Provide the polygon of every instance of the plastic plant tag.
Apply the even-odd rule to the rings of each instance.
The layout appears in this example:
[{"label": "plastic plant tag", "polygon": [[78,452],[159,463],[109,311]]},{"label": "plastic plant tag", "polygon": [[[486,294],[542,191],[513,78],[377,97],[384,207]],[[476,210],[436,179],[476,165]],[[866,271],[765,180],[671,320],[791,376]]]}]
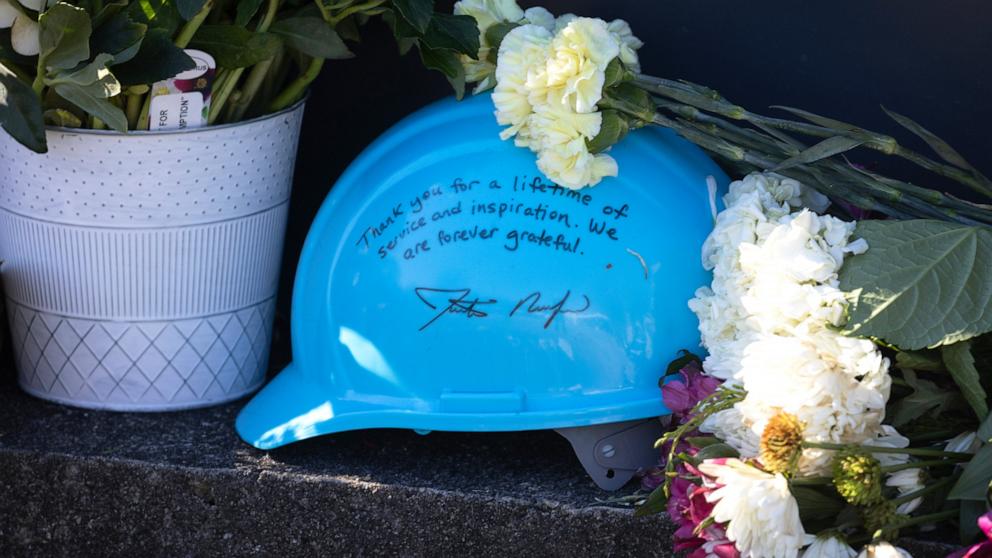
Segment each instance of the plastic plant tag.
[{"label": "plastic plant tag", "polygon": [[200,50],[187,49],[185,52],[196,61],[196,67],[181,73],[169,79],[157,82],[151,88],[152,97],[149,115],[150,120],[149,131],[181,130],[200,127],[206,125],[209,113],[212,83],[216,72],[216,62],[212,56]]}]

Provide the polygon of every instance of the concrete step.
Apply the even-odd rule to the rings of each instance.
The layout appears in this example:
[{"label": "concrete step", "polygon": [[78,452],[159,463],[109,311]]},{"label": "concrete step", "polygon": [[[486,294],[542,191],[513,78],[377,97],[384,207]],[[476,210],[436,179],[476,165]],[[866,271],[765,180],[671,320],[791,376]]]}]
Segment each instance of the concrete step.
[{"label": "concrete step", "polygon": [[[0,556],[366,556],[670,556],[672,527],[663,517],[634,518],[630,509],[602,502],[617,495],[599,491],[584,473],[565,439],[550,431],[501,434],[433,434],[426,436],[395,430],[362,431],[319,438],[271,452],[257,451],[239,440],[231,425],[242,402],[204,410],[159,414],[133,414],[87,411],[45,403],[22,394],[5,374],[0,393]],[[914,546],[915,557],[943,556],[945,548],[930,545]],[[619,494],[634,492],[632,484]]]}]

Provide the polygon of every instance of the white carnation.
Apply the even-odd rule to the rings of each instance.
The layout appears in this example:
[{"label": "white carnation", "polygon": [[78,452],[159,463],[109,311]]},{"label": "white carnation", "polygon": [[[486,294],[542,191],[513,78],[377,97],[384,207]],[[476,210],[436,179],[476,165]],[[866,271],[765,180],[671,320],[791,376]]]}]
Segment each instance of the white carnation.
[{"label": "white carnation", "polygon": [[865,546],[857,558],[912,558],[911,554],[902,548],[896,547],[887,542],[876,543]]},{"label": "white carnation", "polygon": [[530,130],[528,125],[534,110],[531,100],[532,92],[538,91],[537,99],[542,99],[540,83],[544,82],[545,62],[547,58],[552,37],[551,33],[543,27],[528,24],[513,29],[504,37],[499,50],[499,64],[496,70],[497,85],[492,97],[496,108],[495,114],[499,124],[510,126],[500,133],[503,140],[514,137],[517,145],[523,147],[530,147]]},{"label": "white carnation", "polygon": [[636,73],[641,72],[638,56],[636,51],[642,47],[644,43],[634,35],[630,26],[625,20],[618,19],[608,23],[608,29],[620,46],[619,58],[624,65],[630,70]]},{"label": "white carnation", "polygon": [[555,34],[551,47],[551,54],[547,61],[546,70],[548,103],[560,103],[579,113],[593,112],[602,96],[606,66],[620,54],[620,46],[608,29],[605,21],[593,18],[576,18]]},{"label": "white carnation", "polygon": [[540,26],[551,31],[553,31],[555,27],[555,18],[553,14],[543,7],[533,7],[525,10],[524,13],[524,20],[528,23]]},{"label": "white carnation", "polygon": [[477,54],[478,60],[463,54],[459,57],[465,69],[467,82],[479,82],[474,91],[478,92],[491,88],[495,83],[495,65],[488,60],[491,48],[486,37],[486,31],[493,25],[506,22],[518,22],[523,19],[525,13],[517,4],[515,0],[461,0],[455,3],[453,13],[457,15],[468,15],[475,19],[479,32],[480,48]]},{"label": "white carnation", "polygon": [[717,460],[703,462],[699,467],[700,471],[713,478],[717,488],[707,496],[707,501],[715,503],[711,516],[717,523],[727,523],[726,535],[735,545],[743,558],[796,558],[801,548],[814,540],[805,531],[800,520],[798,504],[789,489],[788,482],[781,474],[769,474],[736,459],[727,459],[721,463]]},{"label": "white carnation", "polygon": [[569,188],[579,188],[589,185],[595,185],[606,176],[617,176],[617,166],[615,161],[610,155],[589,153],[586,141],[596,137],[600,130],[602,118],[601,113],[576,113],[559,105],[550,104],[537,107],[529,124],[532,137],[531,147],[537,147],[539,154],[537,164],[540,170],[556,183]]},{"label": "white carnation", "polygon": [[801,558],[855,558],[857,552],[843,540],[835,536],[828,535],[826,536],[818,536],[809,547],[804,550]]}]

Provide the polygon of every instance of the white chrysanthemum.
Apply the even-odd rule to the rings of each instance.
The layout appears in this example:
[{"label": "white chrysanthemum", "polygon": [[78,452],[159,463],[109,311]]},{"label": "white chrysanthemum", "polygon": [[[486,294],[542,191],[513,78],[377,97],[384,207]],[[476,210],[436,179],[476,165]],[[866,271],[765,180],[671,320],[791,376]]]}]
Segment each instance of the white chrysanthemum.
[{"label": "white chrysanthemum", "polygon": [[636,51],[642,47],[644,43],[634,35],[630,26],[625,20],[618,19],[608,23],[608,29],[612,34],[620,46],[619,58],[624,65],[633,72],[638,73],[641,71],[638,56]]},{"label": "white chrysanthemum", "polygon": [[475,18],[479,31],[480,48],[477,60],[463,54],[459,57],[465,69],[466,81],[471,83],[478,82],[474,92],[484,91],[495,85],[495,65],[488,60],[491,48],[486,37],[486,31],[495,24],[507,22],[520,22],[524,17],[524,12],[517,4],[515,0],[461,0],[455,3],[453,13],[457,15],[467,15]]},{"label": "white chrysanthemum", "polygon": [[911,554],[902,548],[894,546],[887,542],[881,542],[876,544],[872,544],[865,546],[857,558],[912,558]]},{"label": "white chrysanthemum", "polygon": [[619,44],[608,29],[605,21],[594,18],[576,18],[555,34],[551,47],[551,54],[546,63],[547,94],[549,103],[560,103],[579,113],[593,112],[602,97],[602,92],[605,81],[605,70],[608,64],[621,53]]},{"label": "white chrysanthemum", "polygon": [[[791,413],[806,425],[804,436],[811,441],[838,443],[895,443],[894,447],[906,447],[906,438],[888,440],[882,424],[890,389],[889,364],[871,341],[839,335],[832,327],[841,324],[848,301],[839,287],[838,273],[847,255],[868,249],[863,241],[850,241],[855,225],[829,216],[820,216],[807,209],[793,213],[793,209],[818,204],[798,182],[774,175],[756,173],[733,183],[724,199],[727,208],[717,216],[715,227],[703,247],[703,265],[714,270],[711,287],[699,289],[689,305],[699,318],[702,341],[709,352],[703,367],[714,376],[738,383],[748,394],[734,409],[736,416],[725,411],[704,426],[719,437],[729,436],[728,442],[746,457],[756,457],[756,445],[768,421],[779,412]],[[822,474],[828,472],[832,451],[805,449],[798,464],[803,474]],[[887,462],[905,462],[904,454],[885,454]],[[734,417],[742,421],[740,426],[731,424]]]},{"label": "white chrysanthemum", "polygon": [[801,558],[855,558],[857,552],[843,540],[833,535],[817,536],[811,545],[804,550]]},{"label": "white chrysanthemum", "polygon": [[[896,488],[900,496],[902,496],[918,491],[925,487],[923,470],[918,468],[912,468],[895,472],[888,475],[885,482],[886,486]],[[898,513],[907,515],[918,509],[922,502],[922,498],[914,498],[913,500],[900,504],[897,508]]]},{"label": "white chrysanthemum", "polygon": [[[13,3],[13,0],[0,0],[0,28],[11,28],[11,42],[14,51],[24,56],[33,56],[40,53],[40,26],[34,19]],[[44,4],[44,0],[19,0],[20,5],[35,11],[41,10]]]},{"label": "white chrysanthemum", "polygon": [[760,434],[755,434],[746,422],[737,408],[731,408],[708,416],[700,427],[700,431],[712,434],[738,451],[743,457],[758,457],[760,446]]},{"label": "white chrysanthemum", "polygon": [[787,480],[780,474],[769,474],[736,459],[729,459],[722,461],[705,461],[699,467],[700,471],[713,478],[717,488],[706,497],[708,501],[714,503],[712,518],[718,523],[727,523],[726,534],[734,543],[743,558],[796,558],[801,548],[814,540],[805,531],[800,520],[798,504],[789,489]]},{"label": "white chrysanthemum", "polygon": [[960,434],[948,440],[943,451],[951,452],[968,453],[974,454],[981,447],[982,441],[977,438],[977,433],[973,431],[969,431]]},{"label": "white chrysanthemum", "polygon": [[537,25],[523,25],[512,30],[504,37],[499,50],[499,64],[496,70],[497,85],[492,97],[496,108],[496,117],[499,124],[510,126],[500,133],[503,140],[514,137],[517,145],[523,147],[530,147],[530,136],[528,124],[534,111],[531,101],[531,93],[535,90],[540,91],[544,80],[545,62],[548,56],[552,35],[548,30]]}]

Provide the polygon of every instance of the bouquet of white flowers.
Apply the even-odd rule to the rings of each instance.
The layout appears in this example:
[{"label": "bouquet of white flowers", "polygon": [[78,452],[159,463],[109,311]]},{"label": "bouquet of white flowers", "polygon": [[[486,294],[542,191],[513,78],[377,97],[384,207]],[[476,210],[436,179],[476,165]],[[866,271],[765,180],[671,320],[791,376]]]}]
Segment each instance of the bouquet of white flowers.
[{"label": "bouquet of white flowers", "polygon": [[[992,419],[987,391],[992,385],[992,207],[867,171],[845,158],[855,148],[871,149],[907,160],[992,200],[992,182],[935,135],[903,115],[887,113],[933,148],[941,162],[905,148],[891,137],[797,109],[781,107],[802,121],[758,115],[732,103],[704,86],[641,75],[637,53],[641,44],[626,22],[553,14],[541,8],[522,9],[512,0],[461,0],[454,13],[475,17],[480,33],[478,60],[463,56],[461,76],[481,91],[490,89],[503,137],[535,152],[539,169],[561,186],[580,189],[622,172],[608,150],[631,130],[646,125],[663,125],[725,160],[744,177],[732,183],[702,254],[703,265],[714,272],[712,285],[701,286],[689,304],[699,319],[705,359],[688,353],[670,366],[662,396],[678,422],[657,444],[664,454],[659,469],[643,479],[652,492],[640,505],[639,514],[666,511],[679,524],[675,547],[694,556],[803,557],[908,556],[889,542],[921,526],[956,522],[964,544],[992,531],[988,494],[992,473]],[[992,549],[986,540],[959,554],[976,557]],[[818,139],[808,147],[796,135]]]}]

